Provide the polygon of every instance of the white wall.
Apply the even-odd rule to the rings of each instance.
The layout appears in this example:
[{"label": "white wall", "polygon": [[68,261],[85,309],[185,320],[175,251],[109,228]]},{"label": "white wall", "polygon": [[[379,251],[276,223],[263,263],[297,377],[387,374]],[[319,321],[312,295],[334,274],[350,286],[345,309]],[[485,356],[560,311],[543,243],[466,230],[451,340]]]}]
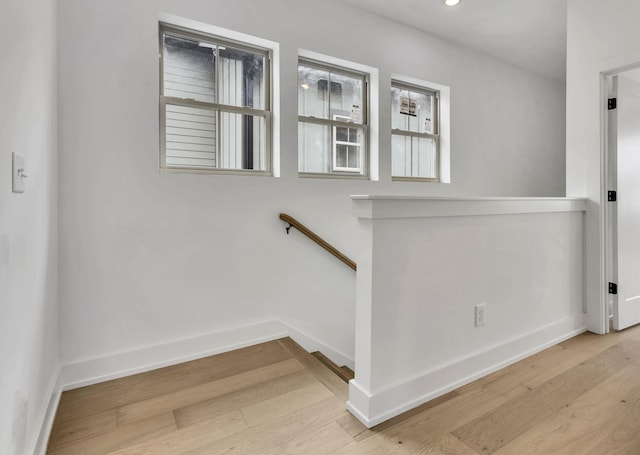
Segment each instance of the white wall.
[{"label": "white wall", "polygon": [[[0,401],[0,454],[23,455],[33,451],[58,374],[57,247],[56,43],[55,0],[7,0],[2,3],[0,19],[0,59],[2,66],[0,73]],[[27,176],[26,191],[22,194],[12,194],[11,183],[12,150],[24,156]]]},{"label": "white wall", "polygon": [[[287,211],[355,259],[358,224],[351,214],[350,194],[375,193],[437,195],[564,195],[564,86],[496,60],[339,3],[304,0],[239,0],[232,2],[217,0],[96,0],[61,0],[59,9],[61,97],[61,257],[62,351],[65,363],[77,361],[273,318],[281,320],[353,359],[356,274],[295,231],[286,237],[278,212]],[[159,173],[158,168],[158,12],[170,13],[281,43],[281,178],[271,178]],[[380,68],[380,182],[297,178],[297,53],[300,48]],[[392,72],[451,86],[452,137],[451,184],[391,183],[389,90]]]},{"label": "white wall", "polygon": [[[363,232],[358,273],[356,374],[350,388],[349,408],[369,427],[506,365],[583,331],[583,257],[584,201],[560,199],[542,200],[482,200],[400,199],[381,196],[353,201]],[[485,326],[474,327],[474,306],[482,303],[486,305]]]},{"label": "white wall", "polygon": [[567,195],[587,197],[590,201],[587,219],[587,297],[589,329],[600,334],[607,331],[607,318],[605,302],[605,279],[601,267],[603,255],[601,204],[601,139],[601,117],[605,98],[601,91],[601,73],[640,63],[640,30],[636,24],[640,13],[640,3],[635,0],[615,0],[604,2],[597,0],[569,0],[568,7],[567,74]]}]

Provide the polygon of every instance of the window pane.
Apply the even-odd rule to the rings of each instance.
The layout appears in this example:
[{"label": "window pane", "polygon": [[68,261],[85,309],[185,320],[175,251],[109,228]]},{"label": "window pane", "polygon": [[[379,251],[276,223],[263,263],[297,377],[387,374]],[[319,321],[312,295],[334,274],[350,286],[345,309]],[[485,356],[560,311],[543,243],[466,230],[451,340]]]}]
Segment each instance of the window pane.
[{"label": "window pane", "polygon": [[200,46],[198,41],[164,34],[164,43],[163,71],[164,83],[164,95],[174,97],[215,103],[215,45]]},{"label": "window pane", "polygon": [[349,142],[356,143],[360,143],[361,135],[360,137],[360,132],[361,130],[357,128],[349,128]]},{"label": "window pane", "polygon": [[241,107],[250,107],[258,109],[265,109],[266,104],[265,91],[265,59],[264,55],[236,49],[219,46],[219,64],[220,86],[219,103]]},{"label": "window pane", "polygon": [[267,170],[266,121],[264,117],[239,114],[224,112],[220,112],[220,169]]},{"label": "window pane", "polygon": [[435,140],[431,138],[412,138],[412,175],[421,178],[435,178],[437,177]]},{"label": "window pane", "polygon": [[331,150],[331,128],[328,126],[299,122],[298,133],[299,147],[298,168],[299,172],[304,172],[325,173],[330,172],[332,163]]},{"label": "window pane", "polygon": [[392,135],[392,177],[404,177],[411,176],[411,137],[396,135]]},{"label": "window pane", "polygon": [[350,128],[342,127],[336,127],[335,132],[336,135],[335,140],[337,141],[348,142],[349,140],[349,134]]},{"label": "window pane", "polygon": [[429,178],[433,179],[437,178],[437,166],[435,140],[431,138],[419,138],[397,135],[392,135],[392,176],[399,177]]},{"label": "window pane", "polygon": [[343,168],[348,168],[348,145],[340,144],[336,144],[336,167]]},{"label": "window pane", "polygon": [[356,170],[354,169],[360,170],[360,147],[358,146],[348,145],[348,152],[347,167]]},{"label": "window pane", "polygon": [[356,78],[332,73],[330,76],[331,85],[330,96],[330,107],[332,116],[340,115],[345,117],[345,119],[358,123],[362,123],[362,109],[363,89],[362,78]]},{"label": "window pane", "polygon": [[360,147],[356,145],[336,144],[336,170],[360,171]]},{"label": "window pane", "polygon": [[329,93],[328,89],[329,73],[328,71],[307,67],[303,65],[299,65],[298,70],[298,77],[299,81],[298,88],[298,114],[303,116],[329,119]]},{"label": "window pane", "polygon": [[216,111],[206,109],[172,105],[166,105],[166,128],[165,137],[166,167],[216,168]]},{"label": "window pane", "polygon": [[399,129],[414,132],[434,134],[435,128],[434,108],[433,95],[419,92],[412,91],[392,86],[392,129]]}]

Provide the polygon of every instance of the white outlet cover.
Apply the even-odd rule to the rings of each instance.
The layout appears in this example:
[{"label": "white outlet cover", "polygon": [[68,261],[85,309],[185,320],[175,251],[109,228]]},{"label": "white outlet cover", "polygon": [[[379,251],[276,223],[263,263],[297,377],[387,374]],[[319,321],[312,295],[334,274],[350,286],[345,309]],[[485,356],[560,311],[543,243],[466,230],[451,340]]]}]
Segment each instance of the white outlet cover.
[{"label": "white outlet cover", "polygon": [[26,177],[25,175],[24,157],[14,152],[13,151],[12,158],[12,191],[15,193],[23,193],[25,190],[25,181]]}]

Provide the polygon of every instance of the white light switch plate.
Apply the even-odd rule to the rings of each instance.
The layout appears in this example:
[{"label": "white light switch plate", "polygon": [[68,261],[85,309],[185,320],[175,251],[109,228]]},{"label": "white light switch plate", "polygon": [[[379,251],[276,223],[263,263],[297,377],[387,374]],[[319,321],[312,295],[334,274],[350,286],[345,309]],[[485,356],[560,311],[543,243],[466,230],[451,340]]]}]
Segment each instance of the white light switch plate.
[{"label": "white light switch plate", "polygon": [[26,178],[24,162],[24,157],[14,152],[13,151],[12,162],[12,189],[14,193],[23,193],[25,190],[25,182]]}]

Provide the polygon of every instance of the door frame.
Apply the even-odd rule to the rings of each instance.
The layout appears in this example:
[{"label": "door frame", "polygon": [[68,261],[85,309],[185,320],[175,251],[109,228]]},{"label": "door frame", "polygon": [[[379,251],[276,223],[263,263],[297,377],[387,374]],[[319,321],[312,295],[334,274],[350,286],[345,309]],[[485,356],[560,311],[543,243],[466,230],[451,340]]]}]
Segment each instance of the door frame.
[{"label": "door frame", "polygon": [[[614,251],[614,217],[617,213],[608,201],[608,190],[613,189],[611,184],[616,183],[610,172],[617,172],[617,168],[611,169],[611,162],[613,151],[610,151],[610,142],[609,113],[608,104],[610,80],[619,75],[629,70],[640,69],[640,61],[631,64],[601,72],[600,77],[601,135],[600,180],[601,184],[600,193],[600,232],[601,236],[600,249],[600,258],[601,292],[600,299],[605,319],[603,323],[604,333],[609,333],[611,329],[611,320],[613,316],[613,306],[609,306],[609,296],[607,283],[614,281],[615,272],[613,260],[618,251]],[[618,97],[617,89],[614,85]],[[617,158],[617,148],[615,154]]]}]

